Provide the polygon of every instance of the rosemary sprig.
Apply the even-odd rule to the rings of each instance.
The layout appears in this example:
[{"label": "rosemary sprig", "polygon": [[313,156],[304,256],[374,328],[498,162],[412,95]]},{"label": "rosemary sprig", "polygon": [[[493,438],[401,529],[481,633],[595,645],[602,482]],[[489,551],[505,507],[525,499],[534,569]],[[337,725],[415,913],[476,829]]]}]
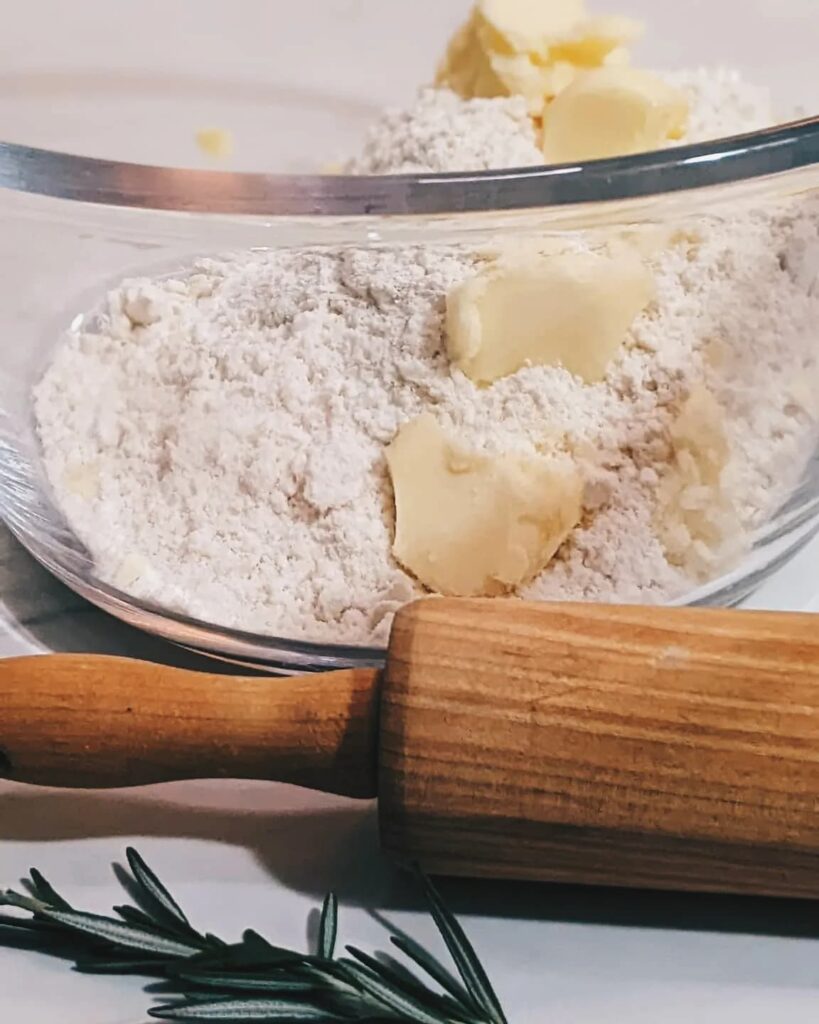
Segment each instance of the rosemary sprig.
[{"label": "rosemary sprig", "polygon": [[0,891],[0,904],[19,913],[0,914],[0,946],[22,936],[42,952],[68,955],[82,973],[135,974],[166,980],[173,994],[148,1011],[153,1017],[168,1021],[258,1024],[274,1022],[386,1021],[408,1024],[507,1024],[500,1003],[469,940],[429,880],[420,875],[430,912],[452,958],[460,980],[425,949],[403,936],[392,936],[393,944],[428,980],[391,958],[373,956],[349,945],[344,956],[337,956],[338,908],[336,896],[328,893],[322,908],[315,951],[307,954],[272,944],[256,932],[248,929],[236,944],[196,930],[161,881],[134,849],[126,850],[129,870],[122,882],[136,904],[117,906],[111,918],[74,909],[35,868],[25,882],[25,892]]}]

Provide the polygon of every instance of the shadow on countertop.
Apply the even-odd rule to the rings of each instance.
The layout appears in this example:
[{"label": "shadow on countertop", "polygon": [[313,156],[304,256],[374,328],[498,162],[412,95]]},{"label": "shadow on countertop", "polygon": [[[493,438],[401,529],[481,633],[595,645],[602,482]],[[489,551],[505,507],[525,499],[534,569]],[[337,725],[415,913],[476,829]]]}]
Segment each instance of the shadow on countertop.
[{"label": "shadow on countertop", "polygon": [[[304,794],[306,809],[298,808],[293,789],[273,784],[218,781],[106,793],[42,790],[17,785],[0,795],[0,841],[46,842],[105,837],[174,837],[222,843],[249,849],[277,882],[318,900],[332,887],[344,903],[388,911],[421,909],[422,903],[415,880],[388,862],[379,851],[375,805]],[[819,939],[819,906],[809,901],[731,896],[663,893],[561,885],[446,879],[440,882],[449,904],[457,913],[504,918],[568,922],[582,924]],[[181,801],[176,786],[195,786],[209,797],[207,806],[189,800]]]}]

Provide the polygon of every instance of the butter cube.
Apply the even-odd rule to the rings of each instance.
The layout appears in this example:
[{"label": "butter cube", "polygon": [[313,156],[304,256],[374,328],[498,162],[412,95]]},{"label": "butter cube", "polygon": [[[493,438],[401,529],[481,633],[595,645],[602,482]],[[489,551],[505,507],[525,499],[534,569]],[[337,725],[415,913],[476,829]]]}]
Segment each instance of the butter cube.
[{"label": "butter cube", "polygon": [[656,525],[669,561],[696,578],[706,579],[735,562],[747,541],[737,508],[722,480],[731,455],[724,411],[715,397],[703,384],[694,389],[684,403],[669,431],[672,459],[660,483],[657,494]]},{"label": "butter cube", "polygon": [[573,30],[551,48],[549,56],[552,61],[565,61],[580,69],[591,69],[610,64],[620,66],[629,64],[629,52],[627,47],[642,35],[642,24],[632,19],[620,16],[601,16],[586,19],[578,23]]},{"label": "butter cube", "polygon": [[696,473],[689,483],[715,485],[719,483],[730,454],[730,447],[727,437],[724,412],[714,396],[703,384],[693,389],[681,408],[670,429],[670,435],[675,454],[687,453],[689,466],[696,467]]},{"label": "butter cube", "polygon": [[671,140],[681,138],[686,130],[689,107],[685,94],[648,72],[628,67],[612,66],[589,71],[579,76],[555,98],[546,112],[543,131],[543,154],[548,163],[563,163],[626,155],[662,148]]},{"label": "butter cube", "polygon": [[448,46],[445,56],[438,69],[436,77],[436,84],[451,89],[463,98],[492,98],[510,95],[503,83],[494,70],[489,55],[481,45],[479,20],[477,12],[473,12],[468,21],[455,33]]},{"label": "butter cube", "polygon": [[624,340],[631,324],[653,297],[653,279],[637,253],[624,248],[614,256],[585,252],[567,252],[516,259],[501,259],[480,271],[448,294],[446,315],[447,349],[450,361],[477,384],[489,384],[528,365],[561,365],[587,382],[599,381]]},{"label": "butter cube", "polygon": [[534,61],[528,54],[489,53],[489,65],[496,79],[500,84],[500,91],[492,95],[522,95],[526,100],[529,113],[534,118],[541,118],[545,104],[572,83],[577,74],[576,66],[567,61],[554,61],[544,64]]},{"label": "butter cube", "polygon": [[497,35],[496,49],[500,49],[504,44],[513,52],[529,52],[545,57],[554,43],[567,36],[585,17],[584,0],[478,0],[477,11],[483,20]]},{"label": "butter cube", "polygon": [[570,462],[538,456],[484,455],[464,450],[447,437],[432,415],[425,414],[403,426],[385,453],[395,495],[396,527],[393,554],[402,566],[432,591],[451,596],[498,596],[534,578],[549,562],[580,518],[583,486],[578,470]]},{"label": "butter cube", "polygon": [[232,155],[234,146],[232,134],[227,130],[216,128],[206,128],[196,132],[196,142],[200,150],[209,157],[216,159],[225,159]]},{"label": "butter cube", "polygon": [[540,117],[547,102],[562,91],[584,70],[613,62],[628,62],[626,46],[640,34],[641,26],[630,19],[618,17],[588,18],[582,0],[478,0],[467,22],[455,35],[438,70],[436,84],[450,88],[465,98],[523,95],[534,118]]}]

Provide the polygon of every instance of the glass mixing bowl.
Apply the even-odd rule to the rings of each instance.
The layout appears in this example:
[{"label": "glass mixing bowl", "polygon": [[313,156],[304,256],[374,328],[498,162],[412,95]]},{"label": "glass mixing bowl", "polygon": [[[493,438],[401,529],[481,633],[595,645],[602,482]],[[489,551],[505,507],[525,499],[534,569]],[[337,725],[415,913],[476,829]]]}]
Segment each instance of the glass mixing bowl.
[{"label": "glass mixing bowl", "polygon": [[[93,561],[62,517],[45,479],[32,417],[31,390],[68,325],[121,278],[187,264],[197,257],[238,249],[318,245],[477,244],[502,238],[661,223],[744,202],[762,204],[819,187],[819,118],[805,117],[745,136],[586,165],[478,173],[359,178],[310,173],[338,155],[353,152],[367,124],[384,104],[406,101],[429,76],[446,38],[465,14],[465,0],[324,0],[319,6],[252,0],[229,6],[218,0],[142,0],[138,3],[67,5],[60,0],[31,0],[6,24],[0,46],[0,311],[0,515],[34,557],[77,592],[127,622],[189,647],[236,660],[269,664],[285,672],[381,663],[383,649],[310,643],[225,629],[135,599],[98,579]],[[727,63],[772,89],[782,111],[819,111],[814,49],[819,33],[819,7],[814,0],[621,0],[599,0],[598,9],[641,17],[649,28],[635,58],[641,65],[668,68]],[[754,537],[753,549],[736,570],[680,598],[681,603],[735,604],[819,530],[819,455],[810,461],[787,501]],[[196,130],[211,125],[229,128],[237,138],[227,169],[213,170],[193,142]]]}]

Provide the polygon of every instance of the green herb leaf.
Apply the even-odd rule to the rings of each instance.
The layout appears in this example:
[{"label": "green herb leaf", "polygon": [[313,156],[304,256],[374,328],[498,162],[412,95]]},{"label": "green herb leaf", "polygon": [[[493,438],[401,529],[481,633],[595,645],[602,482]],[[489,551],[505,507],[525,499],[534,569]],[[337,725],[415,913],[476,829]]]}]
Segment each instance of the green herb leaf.
[{"label": "green herb leaf", "polygon": [[7,906],[25,910],[33,914],[37,914],[48,908],[46,903],[41,900],[31,896],[26,896],[9,889],[0,893],[0,906]]},{"label": "green herb leaf", "polygon": [[333,958],[337,934],[338,919],[337,898],[334,892],[329,892],[325,898],[322,908],[319,926],[318,943],[318,956],[328,960]]},{"label": "green herb leaf", "polygon": [[463,986],[432,955],[405,936],[394,937],[392,943],[443,990],[430,989],[421,978],[396,961],[382,961],[350,945],[350,958],[334,959],[338,926],[338,904],[333,892],[326,897],[321,913],[316,954],[307,954],[275,945],[253,930],[246,930],[240,942],[229,944],[214,935],[197,933],[173,898],[136,851],[127,851],[139,906],[116,906],[119,919],[84,913],[71,907],[35,869],[30,874],[31,897],[11,890],[0,892],[0,904],[31,915],[0,915],[0,944],[18,945],[24,932],[38,951],[72,955],[80,972],[100,974],[139,974],[167,980],[179,994],[177,1001],[155,1007],[152,1016],[173,1021],[213,1021],[228,1024],[259,1022],[392,1022],[396,1024],[506,1024],[496,998],[468,940],[429,882],[423,879],[433,916],[463,979]]},{"label": "green herb leaf", "polygon": [[48,922],[32,918],[28,919],[7,915],[0,914],[0,928],[7,928],[13,930],[18,930],[32,932],[47,932],[54,929],[55,926],[49,924]]},{"label": "green herb leaf", "polygon": [[200,948],[175,939],[171,939],[148,930],[123,923],[115,919],[76,911],[59,911],[46,909],[41,911],[43,916],[72,930],[101,939],[117,947],[137,950],[165,957],[186,957],[200,953]]},{"label": "green herb leaf", "polygon": [[[138,908],[127,905],[122,905],[113,907],[114,912],[120,916],[125,922],[141,928],[146,928],[152,930],[157,928],[157,923],[147,914]],[[167,928],[161,930],[168,932]]]},{"label": "green herb leaf", "polygon": [[226,990],[286,992],[290,993],[314,991],[316,987],[315,982],[286,975],[281,976],[271,975],[259,975],[235,973],[202,973],[187,971],[181,971],[174,976],[199,986]]},{"label": "green herb leaf", "polygon": [[378,1002],[404,1019],[424,1024],[441,1024],[441,1019],[397,984],[389,982],[380,974],[353,960],[344,959],[337,962],[355,978],[361,988]]},{"label": "green herb leaf", "polygon": [[258,1022],[281,1021],[326,1021],[339,1019],[325,1009],[312,1004],[276,999],[189,1001],[185,1003],[158,1007],[148,1011],[153,1017],[166,1020],[183,1021]]},{"label": "green herb leaf", "polygon": [[63,898],[59,895],[36,868],[32,868],[30,871],[31,886],[34,894],[37,898],[52,908],[59,910],[73,910],[72,906]]},{"label": "green herb leaf", "polygon": [[450,973],[447,969],[417,943],[405,936],[392,935],[389,940],[403,953],[429,975],[438,985],[452,996],[455,1001],[463,1005],[471,1005],[471,998],[466,990]]},{"label": "green herb leaf", "polygon": [[307,980],[313,979],[322,990],[332,994],[333,996],[363,993],[363,989],[338,961],[311,961],[308,957],[297,966],[298,976]]},{"label": "green herb leaf", "polygon": [[253,931],[247,930],[240,943],[215,945],[204,951],[197,951],[197,956],[192,962],[197,968],[217,970],[224,968],[238,969],[279,968],[296,964],[304,959],[304,954],[274,946]]},{"label": "green herb leaf", "polygon": [[187,931],[191,931],[189,921],[177,903],[156,875],[133,847],[127,847],[126,852],[126,857],[131,871],[138,884],[151,901],[159,907],[173,920]]},{"label": "green herb leaf", "polygon": [[429,990],[408,971],[401,969],[399,965],[385,963],[353,946],[347,946],[347,951],[373,974],[377,975],[386,983],[402,991],[425,1006],[430,1011],[440,1016],[461,1020],[466,1024],[475,1020],[475,1014],[464,1009],[449,997]]},{"label": "green herb leaf", "polygon": [[78,973],[104,975],[134,974],[145,975],[151,975],[156,972],[158,964],[156,959],[125,959],[89,958],[77,960],[74,966]]},{"label": "green herb leaf", "polygon": [[484,1012],[493,1024],[507,1024],[501,1005],[472,946],[460,925],[444,904],[437,890],[426,876],[419,873],[430,907],[433,918],[444,940],[462,979],[476,1006]]}]

